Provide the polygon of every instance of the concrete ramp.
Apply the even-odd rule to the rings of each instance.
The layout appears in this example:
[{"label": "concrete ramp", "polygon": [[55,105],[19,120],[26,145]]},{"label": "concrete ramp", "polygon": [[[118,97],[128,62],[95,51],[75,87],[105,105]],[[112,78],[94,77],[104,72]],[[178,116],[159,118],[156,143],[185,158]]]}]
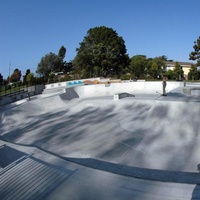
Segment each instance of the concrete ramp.
[{"label": "concrete ramp", "polygon": [[[78,87],[74,87],[75,92],[77,93],[80,98],[89,97],[90,97],[111,96],[115,94],[120,93],[138,94],[154,94],[157,92],[162,93],[162,82],[148,82],[142,81],[144,82],[138,82],[118,83],[107,84],[87,85]],[[184,83],[182,82],[168,82],[167,85],[166,91],[169,92],[175,89],[175,88],[183,86]]]},{"label": "concrete ramp", "polygon": [[118,101],[102,98],[81,100],[71,104],[72,101],[64,101],[58,96],[47,98],[25,103],[6,111],[2,114],[1,133],[3,137],[10,141],[27,145],[37,146],[41,148],[65,157],[78,158],[92,158],[123,165],[153,169],[181,171],[196,171],[199,163],[200,142],[199,135],[200,126],[199,121],[200,111],[199,102],[189,102],[167,101],[168,96],[163,100],[146,100],[131,98],[125,98]]},{"label": "concrete ramp", "polygon": [[76,92],[72,86],[71,88],[67,88],[63,90],[66,91],[62,94],[60,94],[61,99],[64,100],[71,100],[75,98],[79,98],[79,96]]},{"label": "concrete ramp", "polygon": [[[36,146],[65,157],[83,158],[92,158],[123,165],[162,170],[189,171],[196,171],[199,162],[200,144],[200,128],[199,119],[200,113],[199,98],[189,97],[178,91],[182,89],[171,90],[165,98],[157,94],[149,100],[146,98],[149,94],[147,92],[145,97],[124,98],[119,101],[114,101],[112,97],[105,98],[105,94],[109,96],[117,92],[124,91],[131,93],[133,84],[125,84],[121,85],[115,84],[107,86],[102,84],[67,88],[65,93],[29,101],[9,109],[5,110],[0,110],[1,117],[0,132],[3,137],[10,141],[27,145]],[[97,96],[99,98],[88,98]]]}]

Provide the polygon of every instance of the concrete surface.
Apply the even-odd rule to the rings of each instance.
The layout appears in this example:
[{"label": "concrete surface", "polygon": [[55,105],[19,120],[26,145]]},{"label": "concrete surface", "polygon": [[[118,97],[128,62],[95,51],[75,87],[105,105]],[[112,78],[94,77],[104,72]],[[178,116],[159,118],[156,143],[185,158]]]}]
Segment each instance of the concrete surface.
[{"label": "concrete surface", "polygon": [[[70,92],[40,95],[30,101],[21,102],[14,105],[5,106],[0,108],[0,129],[1,143],[11,146],[15,149],[20,149],[28,155],[39,157],[37,162],[45,161],[45,165],[51,165],[52,159],[60,159],[62,163],[60,167],[58,162],[53,162],[54,167],[62,168],[67,163],[73,166],[57,188],[50,180],[50,187],[55,188],[50,196],[48,192],[48,199],[63,199],[64,194],[71,195],[69,199],[94,199],[95,194],[100,199],[130,199],[131,195],[136,195],[133,199],[200,199],[198,185],[200,181],[199,170],[198,172],[200,145],[200,129],[199,118],[200,114],[199,97],[184,95],[182,86],[168,92],[168,97],[163,97],[155,92],[127,91],[136,96],[125,98],[115,101],[108,91],[99,91],[100,95],[88,95],[90,85],[72,88]],[[57,170],[54,175],[59,177],[62,170]],[[79,168],[83,169],[83,173],[75,170]],[[70,189],[62,189],[67,185]],[[115,91],[119,91],[115,84]],[[75,180],[70,176],[76,176]],[[72,180],[69,185],[68,179]],[[152,187],[157,191],[154,193]],[[103,182],[108,183],[107,187]],[[86,87],[82,91],[81,87]],[[109,184],[110,180],[113,184]],[[39,196],[43,198],[47,196]]]},{"label": "concrete surface", "polygon": [[120,200],[125,199],[150,200],[148,199],[157,200],[175,200],[198,199],[200,194],[198,185],[194,184],[173,183],[140,179],[132,177],[119,175],[117,174],[85,167],[63,159],[33,147],[27,147],[13,144],[2,141],[0,141],[0,145],[8,146],[10,150],[15,151],[19,156],[20,152],[26,152],[26,157],[16,162],[9,169],[2,171],[0,168],[0,196],[1,200],[10,199],[14,200],[17,199],[25,199],[29,200],[31,199],[66,200],[66,199],[73,200],[108,200],[113,199]]}]

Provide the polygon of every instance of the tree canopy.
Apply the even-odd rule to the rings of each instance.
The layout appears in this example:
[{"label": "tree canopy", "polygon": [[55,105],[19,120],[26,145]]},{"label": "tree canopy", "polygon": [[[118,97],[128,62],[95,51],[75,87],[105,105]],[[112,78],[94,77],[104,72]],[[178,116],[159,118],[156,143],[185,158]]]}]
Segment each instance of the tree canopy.
[{"label": "tree canopy", "polygon": [[10,82],[16,82],[20,81],[21,77],[21,71],[19,69],[15,69],[13,73],[10,78]]},{"label": "tree canopy", "polygon": [[65,64],[64,59],[66,52],[66,50],[64,46],[61,46],[60,51],[59,49],[58,55],[56,54],[51,52],[47,54],[43,57],[41,59],[40,63],[38,65],[36,72],[37,73],[48,78],[50,73],[53,72],[58,72],[63,70]]},{"label": "tree canopy", "polygon": [[188,76],[189,80],[196,80],[200,79],[200,75],[199,71],[198,71],[196,66],[193,64],[191,67],[190,72],[189,70]]},{"label": "tree canopy", "polygon": [[85,76],[106,76],[109,74],[117,75],[118,77],[128,64],[130,59],[126,53],[126,48],[125,43],[122,37],[119,37],[117,33],[113,29],[103,26],[99,26],[101,27],[97,27],[89,29],[86,36],[84,38],[83,42],[80,43],[80,47],[75,50],[77,50],[77,54],[73,62],[74,67],[86,75]]},{"label": "tree canopy", "polygon": [[194,47],[193,45],[194,52],[193,50],[189,55],[189,59],[192,60],[197,61],[197,66],[200,66],[200,35],[194,43]]},{"label": "tree canopy", "polygon": [[4,82],[2,74],[0,72],[0,86],[3,85],[3,81]]},{"label": "tree canopy", "polygon": [[163,74],[164,73],[163,68],[165,66],[165,62],[166,56],[161,56],[153,58],[148,58],[144,55],[136,55],[131,58],[131,63],[130,61],[129,69],[131,73],[134,78],[144,78],[144,76],[146,76],[150,77],[154,79],[160,78]]},{"label": "tree canopy", "polygon": [[131,59],[130,66],[129,64],[129,69],[132,75],[133,76],[135,77],[133,78],[140,78],[142,74],[143,76],[144,72],[147,62],[146,56],[142,55],[135,55],[137,56],[133,56]]},{"label": "tree canopy", "polygon": [[182,80],[184,76],[184,71],[183,71],[181,66],[177,61],[175,64],[174,70],[173,70],[175,74],[176,80]]}]

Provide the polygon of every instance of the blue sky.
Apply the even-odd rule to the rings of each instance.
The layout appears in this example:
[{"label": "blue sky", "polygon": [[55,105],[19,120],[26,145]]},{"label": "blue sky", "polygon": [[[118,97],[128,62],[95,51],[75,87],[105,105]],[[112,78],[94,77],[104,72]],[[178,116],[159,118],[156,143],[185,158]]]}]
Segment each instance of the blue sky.
[{"label": "blue sky", "polygon": [[88,30],[98,26],[105,26],[113,29],[124,39],[127,51],[130,57],[139,54],[145,55],[149,58],[159,56],[166,55],[168,59],[176,61],[189,61],[189,54],[193,49],[193,43],[200,35],[199,16],[200,0],[101,0],[97,1],[91,0],[0,0],[0,72],[6,79],[9,74],[9,65],[11,75],[15,68],[21,69],[23,76],[28,68],[35,74],[38,64],[43,56],[50,52],[57,53],[62,45],[67,49],[65,60],[68,61],[73,60],[76,54],[76,49],[83,40]]}]

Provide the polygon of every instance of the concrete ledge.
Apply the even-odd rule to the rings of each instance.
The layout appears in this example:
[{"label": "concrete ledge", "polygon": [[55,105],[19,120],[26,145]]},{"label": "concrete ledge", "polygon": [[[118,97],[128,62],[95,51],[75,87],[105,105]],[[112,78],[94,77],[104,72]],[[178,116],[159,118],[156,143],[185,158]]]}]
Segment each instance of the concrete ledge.
[{"label": "concrete ledge", "polygon": [[[122,98],[129,97],[130,97],[130,94],[128,93],[117,93],[119,94],[114,94],[114,97],[113,95],[114,100],[118,100]],[[133,94],[132,96],[134,96]]]},{"label": "concrete ledge", "polygon": [[194,96],[199,96],[200,98],[200,88],[195,88],[197,89],[192,89],[191,91],[191,95]]},{"label": "concrete ledge", "polygon": [[122,165],[95,159],[91,158],[74,158],[66,157],[65,160],[69,161],[86,166],[92,168],[109,172],[122,175],[127,176],[144,179],[149,180],[178,183],[196,184],[200,184],[200,173],[190,172],[186,172],[174,171],[164,170],[150,169],[134,167]]},{"label": "concrete ledge", "polygon": [[197,96],[200,97],[200,87],[187,87],[183,89],[183,93],[189,95],[193,96]]}]

